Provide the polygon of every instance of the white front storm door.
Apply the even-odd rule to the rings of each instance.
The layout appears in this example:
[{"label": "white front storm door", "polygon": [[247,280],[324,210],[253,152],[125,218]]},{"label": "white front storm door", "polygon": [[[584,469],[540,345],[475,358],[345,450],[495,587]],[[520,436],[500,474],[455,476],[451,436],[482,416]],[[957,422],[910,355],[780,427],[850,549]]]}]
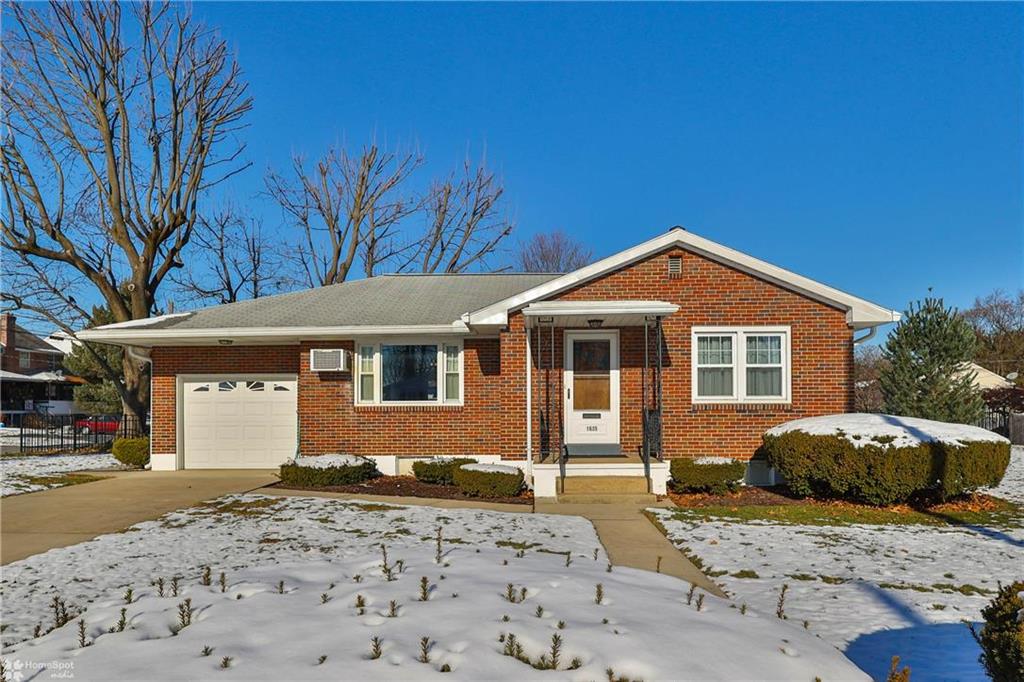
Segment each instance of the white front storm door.
[{"label": "white front storm door", "polygon": [[565,357],[564,361],[566,442],[572,444],[619,444],[619,352],[617,331],[565,331]]}]

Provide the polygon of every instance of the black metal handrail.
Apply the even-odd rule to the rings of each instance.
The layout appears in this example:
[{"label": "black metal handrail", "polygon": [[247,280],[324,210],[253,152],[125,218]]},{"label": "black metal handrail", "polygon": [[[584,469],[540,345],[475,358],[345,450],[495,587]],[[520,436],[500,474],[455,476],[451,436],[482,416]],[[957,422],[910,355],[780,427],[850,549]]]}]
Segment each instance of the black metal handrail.
[{"label": "black metal handrail", "polygon": [[539,422],[540,448],[540,461],[543,462],[551,455],[550,438],[550,430],[545,413],[545,409],[538,410]]},{"label": "black metal handrail", "polygon": [[660,409],[652,408],[646,408],[643,412],[643,432],[644,446],[650,456],[651,452],[660,461],[662,458],[662,414]]},{"label": "black metal handrail", "polygon": [[564,444],[561,453],[559,460],[560,478],[561,492],[565,493],[566,467],[569,455],[569,448],[567,444]]}]

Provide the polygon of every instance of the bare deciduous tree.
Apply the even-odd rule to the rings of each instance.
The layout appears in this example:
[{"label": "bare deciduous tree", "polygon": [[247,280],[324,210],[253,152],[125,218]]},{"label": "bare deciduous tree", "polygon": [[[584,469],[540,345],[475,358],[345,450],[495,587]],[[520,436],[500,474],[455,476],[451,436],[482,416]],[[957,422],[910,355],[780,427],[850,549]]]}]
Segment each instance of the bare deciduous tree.
[{"label": "bare deciduous tree", "polygon": [[499,243],[511,233],[514,224],[500,212],[499,203],[505,189],[496,177],[484,164],[474,165],[467,159],[463,165],[461,175],[453,175],[433,185],[428,192],[424,205],[427,221],[426,231],[413,244],[399,270],[426,273],[459,273],[481,265],[497,250]]},{"label": "bare deciduous tree", "polygon": [[977,298],[971,308],[962,314],[975,330],[979,342],[975,360],[982,366],[1004,376],[1013,372],[1018,372],[1017,382],[1024,386],[1024,289],[1012,294],[998,290],[982,298]]},{"label": "bare deciduous tree", "polygon": [[290,278],[284,266],[284,255],[273,240],[265,235],[261,220],[243,214],[235,206],[225,205],[208,217],[202,216],[197,221],[192,240],[198,251],[179,274],[172,274],[171,278],[184,297],[191,301],[213,304],[230,303],[245,299],[253,299],[281,292],[289,288]]},{"label": "bare deciduous tree", "polygon": [[882,412],[884,408],[884,400],[879,379],[886,362],[880,347],[875,345],[857,345],[854,350],[854,411],[873,413]]},{"label": "bare deciduous tree", "polygon": [[363,256],[365,273],[371,277],[377,264],[393,256],[399,223],[418,209],[419,203],[403,185],[422,162],[420,154],[382,151],[375,143],[363,148],[359,155],[352,155],[343,148],[332,148],[309,169],[303,157],[293,156],[291,176],[287,178],[273,171],[268,172],[266,179],[267,191],[277,202],[290,222],[300,230],[301,238],[294,251],[294,263],[304,273],[305,283],[311,287],[340,283],[347,279],[359,255]]},{"label": "bare deciduous tree", "polygon": [[[69,330],[91,320],[89,310],[75,298],[103,301],[117,322],[146,318],[155,310],[159,288],[172,270],[182,266],[182,255],[194,231],[197,201],[206,189],[245,167],[239,160],[245,146],[234,138],[252,104],[238,68],[224,41],[193,20],[184,5],[105,2],[81,3],[52,2],[45,7],[4,2],[2,110],[7,126],[0,148],[0,181],[6,210],[1,217],[6,279],[3,300]],[[144,417],[148,406],[148,388],[139,365],[127,359],[122,368],[110,368],[127,411]]]},{"label": "bare deciduous tree", "polygon": [[533,272],[556,273],[570,272],[589,264],[593,258],[592,249],[560,230],[551,232],[535,234],[531,239],[521,244],[515,260],[515,268],[523,272]]}]

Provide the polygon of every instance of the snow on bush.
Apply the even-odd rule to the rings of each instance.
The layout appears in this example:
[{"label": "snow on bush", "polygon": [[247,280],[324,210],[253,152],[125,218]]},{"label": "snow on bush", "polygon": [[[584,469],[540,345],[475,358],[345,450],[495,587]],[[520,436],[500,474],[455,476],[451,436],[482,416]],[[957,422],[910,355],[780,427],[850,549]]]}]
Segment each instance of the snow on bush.
[{"label": "snow on bush", "polygon": [[63,485],[59,480],[43,481],[38,479],[49,477],[56,477],[70,472],[90,470],[119,468],[119,463],[109,454],[86,455],[18,456],[0,458],[0,477],[2,481],[0,488],[0,497],[44,490]]},{"label": "snow on bush", "polygon": [[[714,597],[689,601],[690,585],[669,576],[623,568],[607,572],[604,561],[574,554],[570,564],[553,553],[498,547],[494,543],[444,544],[441,562],[436,561],[434,537],[390,538],[385,525],[371,536],[347,540],[348,550],[330,557],[315,549],[308,560],[229,571],[223,589],[217,580],[205,585],[199,569],[182,558],[163,565],[157,575],[180,575],[175,596],[165,582],[164,597],[135,571],[125,586],[133,588],[129,604],[123,589],[101,591],[86,611],[55,631],[9,648],[3,655],[10,667],[58,671],[72,663],[75,679],[216,679],[227,670],[232,678],[252,680],[317,679],[404,680],[435,679],[443,671],[453,680],[600,679],[798,679],[855,680],[868,678],[831,646],[800,627]],[[534,537],[557,535],[566,517],[546,517]],[[504,526],[501,514],[487,514],[489,524]],[[462,533],[460,525],[452,523],[445,532]],[[452,512],[430,510],[438,518]],[[594,543],[592,530],[582,534]]]},{"label": "snow on bush", "polygon": [[812,435],[833,435],[842,436],[858,447],[879,443],[890,444],[895,447],[913,446],[926,442],[940,442],[952,445],[962,445],[968,442],[984,441],[1008,443],[1007,439],[991,431],[975,426],[947,423],[917,418],[867,413],[851,413],[805,418],[791,421],[769,429],[765,435],[777,436],[794,431],[799,431]]},{"label": "snow on bush", "polygon": [[365,458],[353,455],[345,454],[322,454],[324,455],[306,456],[298,456],[289,462],[297,466],[315,468],[324,468],[344,466],[359,466],[371,461]]},{"label": "snow on bush", "polygon": [[460,467],[465,470],[493,473],[500,473],[514,475],[518,474],[521,470],[517,467],[513,466],[496,464],[476,463],[471,464],[464,464]]}]

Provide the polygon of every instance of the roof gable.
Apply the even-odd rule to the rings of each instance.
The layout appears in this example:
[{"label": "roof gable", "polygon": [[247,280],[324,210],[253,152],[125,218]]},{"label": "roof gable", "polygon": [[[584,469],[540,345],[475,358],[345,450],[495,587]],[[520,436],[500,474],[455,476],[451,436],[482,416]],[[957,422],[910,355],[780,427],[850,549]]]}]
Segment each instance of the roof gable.
[{"label": "roof gable", "polygon": [[462,318],[468,325],[507,325],[508,313],[533,302],[551,297],[637,262],[667,249],[678,247],[695,253],[814,299],[847,311],[847,322],[854,328],[868,328],[899,320],[899,313],[717,243],[677,227],[665,234],[544,283],[472,312]]}]

